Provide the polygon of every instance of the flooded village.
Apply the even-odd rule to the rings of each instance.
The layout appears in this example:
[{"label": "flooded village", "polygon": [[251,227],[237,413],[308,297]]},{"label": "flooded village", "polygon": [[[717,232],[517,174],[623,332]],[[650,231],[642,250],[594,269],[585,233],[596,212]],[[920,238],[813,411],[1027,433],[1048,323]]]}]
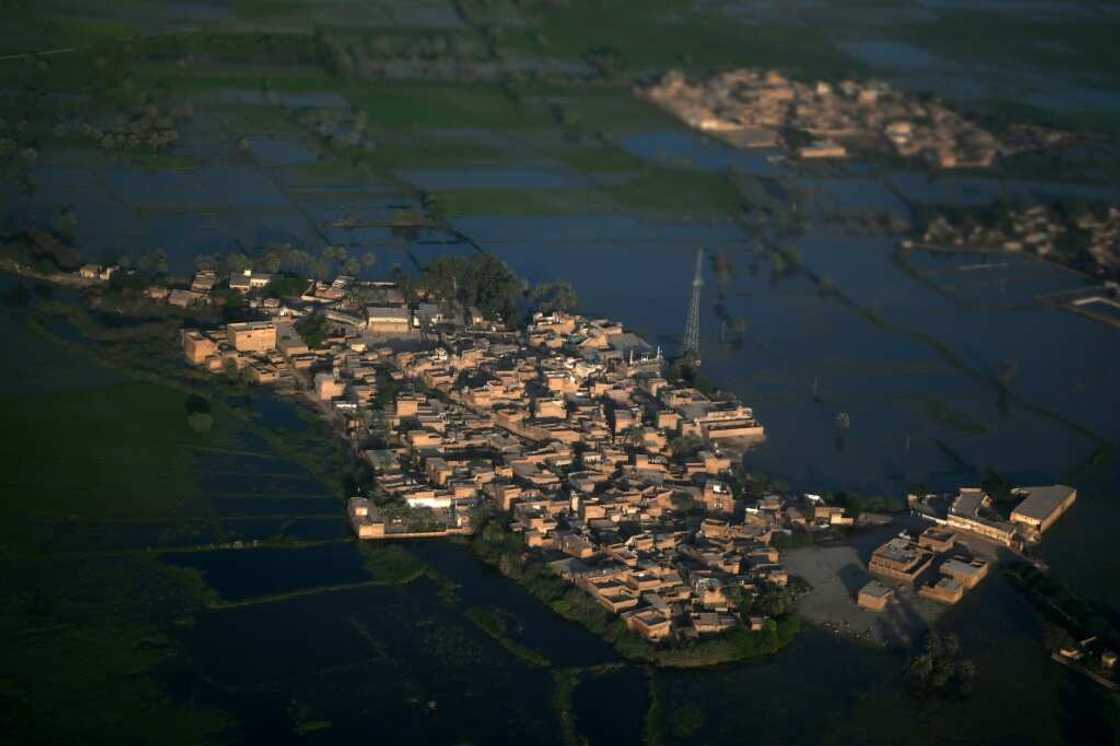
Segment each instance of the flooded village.
[{"label": "flooded village", "polygon": [[[894,604],[925,605],[917,617],[933,621],[936,606],[952,606],[984,580],[1001,551],[1023,556],[1076,500],[1077,490],[1067,486],[1009,487],[996,503],[985,488],[962,487],[958,495],[910,495],[906,509],[928,529],[901,514],[858,512],[815,494],[759,488],[742,468],[742,453],[766,437],[752,409],[727,392],[701,392],[691,380],[698,358],[683,357],[674,362],[621,323],[560,310],[536,311],[520,329],[424,289],[339,276],[331,283],[310,280],[299,298],[265,300],[257,293],[271,278],[247,271],[222,280],[251,298],[260,320],[182,331],[183,354],[192,366],[270,386],[302,400],[328,419],[373,476],[368,490],[349,499],[346,510],[354,535],[363,540],[428,539],[476,533],[480,521],[495,520],[558,577],[580,589],[651,644],[718,636],[735,628],[761,633],[792,613],[804,595],[808,618],[829,627],[858,607],[867,617],[856,626],[870,631]],[[848,530],[881,529],[896,523],[905,527],[872,552],[863,573],[868,580],[825,604],[814,603],[839,579],[815,577],[811,583],[784,565],[784,547],[803,545],[805,536],[842,543]],[[195,276],[191,292],[204,295],[215,283],[212,271]],[[910,639],[922,631],[911,622],[891,632]],[[1111,649],[1096,652],[1101,661],[1115,660]],[[300,336],[301,327],[317,337],[310,344]]]},{"label": "flooded village", "polygon": [[741,69],[724,72],[706,81],[692,82],[679,71],[668,72],[658,82],[638,90],[639,95],[663,107],[693,127],[740,148],[784,148],[788,154],[805,160],[847,158],[851,147],[863,154],[888,153],[903,158],[915,159],[940,169],[989,168],[1000,158],[1031,150],[1052,147],[1071,140],[1069,133],[1032,126],[1018,126],[999,136],[956,112],[951,106],[934,99],[925,99],[896,90],[883,81],[802,82],[790,79],[775,70]]},{"label": "flooded village", "polygon": [[419,743],[738,744],[1112,743],[1120,727],[1116,663],[1117,407],[1117,117],[1114,44],[1120,13],[1106,5],[657,2],[250,2],[74,4],[48,0],[12,7],[0,61],[0,326],[11,346],[0,385],[10,438],[3,444],[6,685],[0,695],[5,728],[17,742],[353,743],[370,737]]}]

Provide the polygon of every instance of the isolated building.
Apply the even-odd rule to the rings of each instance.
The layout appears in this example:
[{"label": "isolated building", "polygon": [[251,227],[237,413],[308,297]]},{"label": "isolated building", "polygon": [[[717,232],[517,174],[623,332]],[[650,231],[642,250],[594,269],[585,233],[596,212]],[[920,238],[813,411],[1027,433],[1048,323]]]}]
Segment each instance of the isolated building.
[{"label": "isolated building", "polygon": [[858,593],[857,602],[860,607],[874,611],[883,611],[894,597],[894,590],[886,585],[876,580],[872,580],[865,585]]},{"label": "isolated building", "polygon": [[1034,530],[1040,534],[1050,528],[1057,519],[1073,505],[1077,497],[1077,490],[1071,486],[1060,485],[1015,488],[1013,494],[1022,494],[1026,497],[1012,512],[1010,516],[1011,521]]}]

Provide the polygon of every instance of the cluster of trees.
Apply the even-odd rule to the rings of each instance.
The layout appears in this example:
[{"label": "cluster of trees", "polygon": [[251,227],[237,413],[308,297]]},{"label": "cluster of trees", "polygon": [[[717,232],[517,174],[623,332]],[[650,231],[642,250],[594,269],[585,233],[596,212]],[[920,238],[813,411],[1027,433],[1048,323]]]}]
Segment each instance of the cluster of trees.
[{"label": "cluster of trees", "polygon": [[1059,582],[1029,563],[1020,562],[1007,566],[1005,572],[1010,581],[1025,593],[1047,623],[1047,643],[1053,648],[1070,645],[1077,640],[1095,637],[1100,645],[1113,649],[1120,648],[1120,633],[1114,625],[1109,611],[1096,604],[1085,601],[1072,594]]},{"label": "cluster of trees", "polygon": [[158,152],[175,144],[179,138],[178,122],[193,117],[193,109],[188,105],[163,111],[156,104],[149,102],[121,116],[110,126],[103,126],[83,120],[59,122],[51,132],[58,138],[75,137],[93,142],[103,149],[109,150],[149,149]]},{"label": "cluster of trees", "polygon": [[730,595],[741,616],[762,615],[773,617],[782,617],[793,613],[796,609],[797,591],[793,586],[782,587],[772,586],[767,586],[755,593],[750,593],[736,587],[731,589]]},{"label": "cluster of trees", "polygon": [[947,695],[963,696],[970,693],[975,671],[974,664],[961,656],[959,641],[954,635],[940,635],[932,631],[926,637],[920,647],[920,652],[908,660],[907,671],[907,679],[914,693],[921,696],[938,695]]},{"label": "cluster of trees", "polygon": [[0,257],[23,267],[31,267],[34,271],[46,274],[76,269],[80,261],[80,255],[75,248],[54,235],[39,231],[22,231],[14,235],[6,237],[0,243]]},{"label": "cluster of trees", "polygon": [[528,297],[530,305],[534,311],[540,311],[545,313],[562,312],[573,312],[579,304],[578,296],[572,286],[565,282],[552,282],[538,285],[531,289]]},{"label": "cluster of trees", "polygon": [[370,251],[351,254],[347,248],[342,246],[326,246],[317,254],[290,244],[269,246],[255,256],[241,251],[220,256],[212,254],[201,254],[196,257],[195,262],[198,269],[220,272],[236,273],[249,269],[271,273],[286,273],[304,277],[311,276],[326,278],[338,273],[356,275],[375,266],[377,261],[376,254]]},{"label": "cluster of trees", "polygon": [[678,461],[686,461],[694,456],[705,447],[704,440],[698,436],[694,435],[683,435],[671,439],[669,444],[673,458]]},{"label": "cluster of trees", "polygon": [[498,318],[510,324],[517,324],[523,312],[544,311],[573,311],[579,304],[578,296],[570,284],[559,282],[541,284],[533,287],[513,273],[505,263],[491,254],[480,253],[467,256],[441,256],[427,266],[416,281],[400,278],[412,295],[421,290],[426,291],[437,297],[454,301],[464,307],[476,307],[488,318]]},{"label": "cluster of trees", "polygon": [[667,371],[668,380],[684,384],[696,389],[708,396],[716,396],[719,392],[718,388],[709,380],[699,374],[699,359],[691,353],[686,353],[672,360]]},{"label": "cluster of trees", "polygon": [[905,503],[901,497],[893,495],[873,495],[853,493],[841,491],[833,495],[834,503],[843,506],[852,516],[858,516],[863,513],[895,512],[905,509]]},{"label": "cluster of trees", "polygon": [[320,346],[327,335],[329,331],[329,323],[325,316],[318,314],[312,314],[312,315],[304,317],[295,322],[295,328],[297,332],[309,348],[315,348]]},{"label": "cluster of trees", "polygon": [[500,260],[489,254],[476,254],[468,257],[452,256],[442,256],[429,264],[416,282],[416,289],[426,290],[438,297],[455,301],[465,307],[476,306],[485,316],[511,320],[516,316],[525,287],[523,282]]},{"label": "cluster of trees", "polygon": [[192,430],[201,433],[209,432],[213,425],[213,416],[211,412],[210,401],[198,394],[191,394],[186,399],[185,406],[188,423]]}]

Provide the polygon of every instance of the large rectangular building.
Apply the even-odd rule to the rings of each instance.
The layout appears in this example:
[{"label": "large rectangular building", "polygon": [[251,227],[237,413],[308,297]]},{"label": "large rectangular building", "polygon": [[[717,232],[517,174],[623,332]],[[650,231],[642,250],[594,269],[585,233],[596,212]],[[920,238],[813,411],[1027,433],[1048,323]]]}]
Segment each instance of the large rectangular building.
[{"label": "large rectangular building", "polygon": [[367,316],[367,326],[369,331],[374,334],[397,336],[404,336],[411,333],[411,313],[408,308],[371,306],[366,308]]},{"label": "large rectangular building", "polygon": [[1025,497],[1012,512],[1010,516],[1011,521],[1042,533],[1052,526],[1055,521],[1076,502],[1077,490],[1069,486],[1057,484],[1048,486],[1022,487],[1014,490],[1013,494],[1021,494]]},{"label": "large rectangular building", "polygon": [[263,352],[275,348],[277,338],[276,325],[270,321],[252,322],[229,323],[226,328],[230,344],[239,352]]},{"label": "large rectangular building", "polygon": [[1006,546],[1011,546],[1017,542],[1015,525],[1010,523],[981,515],[991,507],[991,498],[980,488],[961,488],[949,511],[946,522],[949,528],[967,531]]}]

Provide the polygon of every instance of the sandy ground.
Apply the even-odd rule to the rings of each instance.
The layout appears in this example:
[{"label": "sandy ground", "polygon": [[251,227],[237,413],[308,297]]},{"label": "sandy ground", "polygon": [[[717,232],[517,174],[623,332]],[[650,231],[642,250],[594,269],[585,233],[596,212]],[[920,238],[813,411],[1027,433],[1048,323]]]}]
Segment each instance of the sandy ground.
[{"label": "sandy ground", "polygon": [[918,597],[912,588],[889,583],[896,591],[896,599],[884,612],[873,612],[857,607],[856,600],[859,589],[872,579],[856,548],[852,546],[810,547],[793,549],[783,553],[782,561],[791,573],[802,576],[814,589],[799,599],[798,610],[804,618],[829,630],[875,644],[887,646],[907,646],[920,637],[947,607]]}]

